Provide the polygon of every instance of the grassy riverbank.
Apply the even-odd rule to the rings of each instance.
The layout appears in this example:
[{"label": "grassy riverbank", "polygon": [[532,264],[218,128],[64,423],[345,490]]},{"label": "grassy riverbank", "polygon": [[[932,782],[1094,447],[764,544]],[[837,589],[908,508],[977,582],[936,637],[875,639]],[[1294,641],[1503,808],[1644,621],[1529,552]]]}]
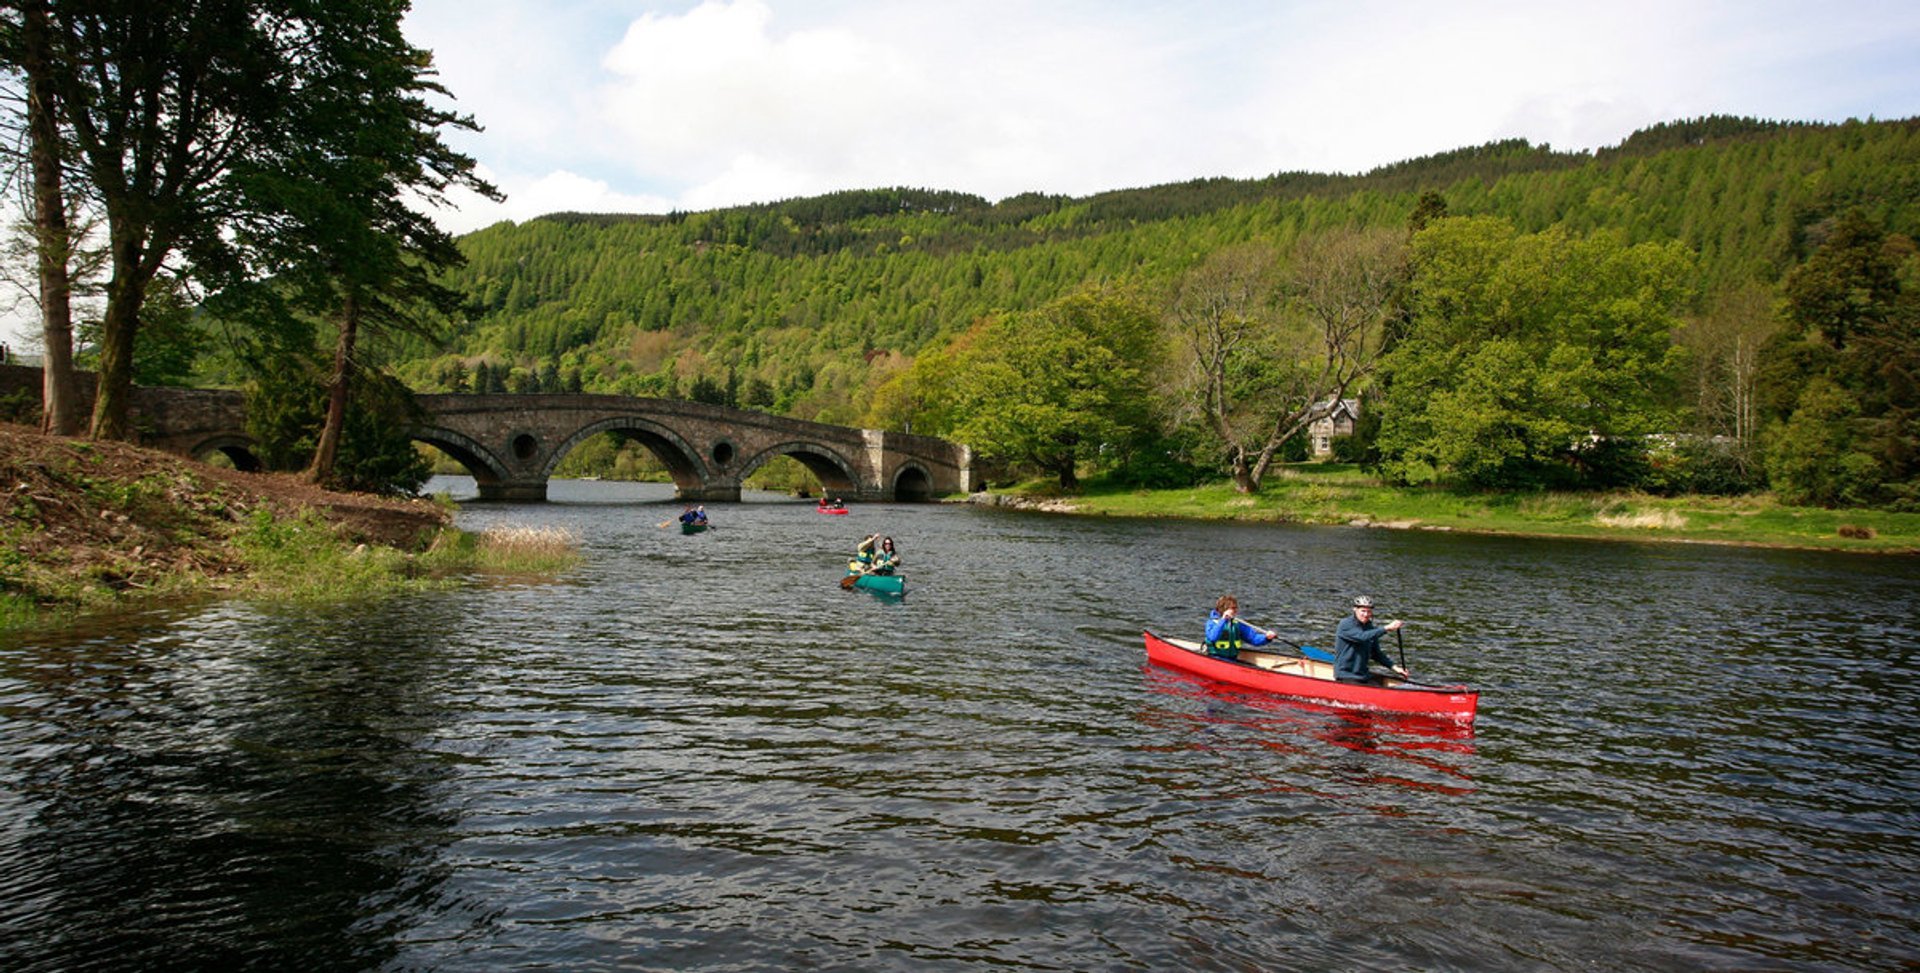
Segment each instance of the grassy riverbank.
[{"label": "grassy riverbank", "polygon": [[556,532],[518,530],[467,534],[451,527],[452,507],[429,500],[404,500],[323,491],[291,475],[239,473],[124,444],[45,437],[26,427],[0,424],[0,631],[53,622],[84,612],[109,610],[139,601],[225,594],[274,600],[352,599],[452,583],[475,572],[551,576],[578,560],[578,539]]},{"label": "grassy riverbank", "polygon": [[1069,497],[1037,480],[1004,492],[1026,505],[1097,515],[1253,521],[1482,532],[1536,536],[1753,545],[1885,553],[1920,553],[1920,514],[1790,507],[1774,503],[1770,497],[1658,497],[1635,493],[1492,493],[1389,486],[1349,465],[1308,464],[1276,470],[1253,497],[1237,494],[1227,482],[1185,489],[1142,490],[1092,483],[1081,493]]}]

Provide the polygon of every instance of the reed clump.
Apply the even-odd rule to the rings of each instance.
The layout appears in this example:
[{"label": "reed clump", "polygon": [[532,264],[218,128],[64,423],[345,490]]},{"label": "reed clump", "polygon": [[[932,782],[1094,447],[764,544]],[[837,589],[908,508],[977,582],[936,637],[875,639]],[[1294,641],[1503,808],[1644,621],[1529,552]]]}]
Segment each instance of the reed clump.
[{"label": "reed clump", "polygon": [[1596,522],[1604,527],[1659,530],[1677,530],[1685,528],[1687,524],[1686,517],[1671,510],[1637,510],[1628,508],[1601,513],[1595,517]]},{"label": "reed clump", "polygon": [[581,560],[581,539],[577,532],[567,528],[515,526],[488,528],[475,535],[476,567],[486,570],[526,574],[555,574],[573,567]]}]

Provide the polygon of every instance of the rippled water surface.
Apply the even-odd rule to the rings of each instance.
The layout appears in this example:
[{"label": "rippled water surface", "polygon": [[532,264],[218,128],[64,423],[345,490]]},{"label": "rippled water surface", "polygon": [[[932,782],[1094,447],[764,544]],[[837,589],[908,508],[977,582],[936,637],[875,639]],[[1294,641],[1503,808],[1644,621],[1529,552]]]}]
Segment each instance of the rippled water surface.
[{"label": "rippled water surface", "polygon": [[[1552,542],[1428,533],[1062,518],[933,505],[861,505],[839,518],[769,495],[709,506],[717,528],[692,538],[655,525],[679,512],[662,486],[556,482],[547,506],[468,505],[462,525],[557,524],[582,533],[586,562],[557,584],[492,582],[404,600],[317,609],[225,604],[151,612],[0,647],[0,970],[1040,969],[1880,970],[1920,965],[1920,779],[1914,747],[1920,560],[1690,546]],[[1195,637],[1214,596],[1235,592],[1250,618],[1321,645],[1355,591],[1409,622],[1403,652],[1416,671],[1480,686],[1481,716],[1472,729],[1249,696],[1145,665],[1140,630]],[[910,582],[904,601],[839,590],[836,582],[855,540],[873,530],[896,537]]]}]

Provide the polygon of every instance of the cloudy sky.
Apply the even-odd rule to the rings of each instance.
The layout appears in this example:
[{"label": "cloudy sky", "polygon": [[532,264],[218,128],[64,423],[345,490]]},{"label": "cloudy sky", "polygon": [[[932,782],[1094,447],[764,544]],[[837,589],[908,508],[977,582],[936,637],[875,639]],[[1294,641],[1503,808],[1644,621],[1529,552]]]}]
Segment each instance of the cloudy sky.
[{"label": "cloudy sky", "polygon": [[1203,177],[1256,177],[1282,171],[1358,172],[1405,159],[1514,136],[1568,150],[1611,146],[1646,125],[1712,113],[1813,121],[1920,116],[1920,4],[1907,0],[1445,0],[414,0],[407,36],[434,53],[442,81],[486,131],[450,137],[508,197],[502,205],[467,199],[440,217],[455,232],[556,211],[655,212],[704,209],[858,188],[910,186],[971,192],[993,200],[1029,190],[1075,195]]}]

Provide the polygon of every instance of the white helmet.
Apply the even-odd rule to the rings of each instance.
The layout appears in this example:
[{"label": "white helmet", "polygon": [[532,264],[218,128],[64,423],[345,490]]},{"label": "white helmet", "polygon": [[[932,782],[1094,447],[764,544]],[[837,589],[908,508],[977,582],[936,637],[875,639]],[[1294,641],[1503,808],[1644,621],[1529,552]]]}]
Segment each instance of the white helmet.
[{"label": "white helmet", "polygon": [[1373,607],[1373,601],[1370,597],[1363,595],[1354,597],[1352,604],[1354,608],[1365,607],[1369,608]]}]

